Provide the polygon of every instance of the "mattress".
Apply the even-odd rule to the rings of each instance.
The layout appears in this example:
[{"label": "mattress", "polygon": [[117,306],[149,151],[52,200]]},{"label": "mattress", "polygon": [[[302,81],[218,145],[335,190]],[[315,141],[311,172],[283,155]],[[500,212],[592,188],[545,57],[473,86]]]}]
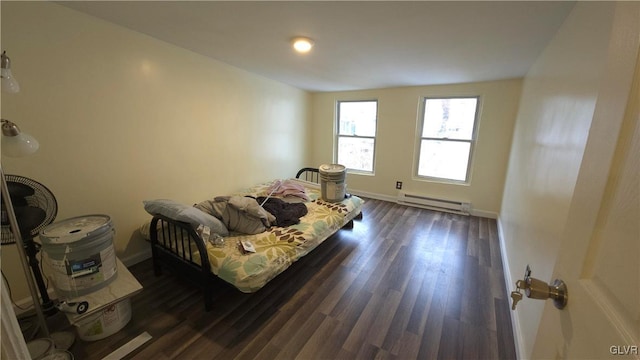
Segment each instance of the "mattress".
[{"label": "mattress", "polygon": [[[340,202],[328,202],[321,199],[320,185],[304,181],[291,179],[304,186],[310,201],[304,202],[309,212],[300,219],[300,223],[287,227],[273,227],[262,233],[254,235],[232,234],[224,239],[224,247],[219,247],[206,242],[211,271],[221,279],[231,284],[241,291],[247,293],[255,292],[302,257],[308,254],[319,245],[360,213],[364,201],[356,196],[351,196]],[[236,195],[248,195],[256,197],[269,195],[268,189],[273,183],[264,183],[245,190]],[[256,249],[255,253],[243,254],[238,246],[238,241],[250,241]],[[199,258],[199,253],[194,249],[194,260]]]}]

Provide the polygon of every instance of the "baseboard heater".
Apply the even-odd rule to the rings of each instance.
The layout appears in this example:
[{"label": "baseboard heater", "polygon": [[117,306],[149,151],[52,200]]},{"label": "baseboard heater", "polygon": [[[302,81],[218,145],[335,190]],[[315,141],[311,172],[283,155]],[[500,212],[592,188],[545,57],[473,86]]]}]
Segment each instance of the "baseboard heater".
[{"label": "baseboard heater", "polygon": [[413,206],[429,209],[465,215],[470,215],[471,204],[469,202],[465,202],[429,197],[423,195],[408,193],[403,191],[399,191],[397,199],[397,203]]}]

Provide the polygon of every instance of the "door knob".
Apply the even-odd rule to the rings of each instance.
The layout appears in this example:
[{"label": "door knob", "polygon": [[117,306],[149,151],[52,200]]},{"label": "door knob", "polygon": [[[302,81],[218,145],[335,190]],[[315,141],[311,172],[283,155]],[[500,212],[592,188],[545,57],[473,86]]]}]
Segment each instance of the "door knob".
[{"label": "door knob", "polygon": [[551,285],[541,280],[531,277],[531,270],[528,264],[525,273],[524,279],[516,281],[516,290],[511,292],[511,296],[513,301],[512,310],[515,310],[517,303],[523,298],[521,291],[523,289],[527,297],[541,300],[552,299],[556,308],[562,309],[566,306],[568,299],[568,294],[566,285],[562,280],[556,279]]}]

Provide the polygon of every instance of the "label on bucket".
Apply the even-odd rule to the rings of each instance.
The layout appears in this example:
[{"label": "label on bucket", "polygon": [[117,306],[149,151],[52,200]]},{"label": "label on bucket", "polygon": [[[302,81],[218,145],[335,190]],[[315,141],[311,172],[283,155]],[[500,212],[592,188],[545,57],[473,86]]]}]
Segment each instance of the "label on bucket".
[{"label": "label on bucket", "polygon": [[113,246],[109,246],[98,253],[84,259],[68,259],[58,260],[48,257],[48,262],[53,274],[55,285],[58,289],[65,291],[77,291],[87,289],[99,284],[109,279],[117,273],[115,250]]},{"label": "label on bucket", "polygon": [[100,311],[96,314],[80,321],[76,326],[78,327],[78,333],[80,338],[87,341],[93,341],[102,339],[115,333],[121,329],[130,321],[132,313],[130,299],[127,298]]},{"label": "label on bucket", "polygon": [[325,193],[323,199],[327,201],[339,201],[343,200],[345,195],[346,187],[344,182],[338,183],[329,181],[325,183]]},{"label": "label on bucket", "polygon": [[336,197],[336,189],[337,191],[336,183],[334,182],[328,182],[327,181],[326,186],[327,197],[331,199],[335,199]]},{"label": "label on bucket", "polygon": [[67,275],[69,275],[73,278],[76,278],[93,274],[99,272],[102,264],[101,258],[101,254],[95,254],[87,259],[77,260],[72,260],[67,262],[66,267]]}]

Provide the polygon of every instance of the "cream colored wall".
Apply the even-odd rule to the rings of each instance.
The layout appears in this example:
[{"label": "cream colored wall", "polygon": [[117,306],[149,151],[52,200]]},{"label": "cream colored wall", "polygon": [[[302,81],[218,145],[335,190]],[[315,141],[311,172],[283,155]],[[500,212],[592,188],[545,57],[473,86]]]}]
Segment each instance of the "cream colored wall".
[{"label": "cream colored wall", "polygon": [[[312,164],[332,163],[334,151],[335,103],[340,100],[378,99],[378,123],[375,153],[375,175],[348,174],[347,182],[349,190],[370,194],[375,197],[394,199],[399,191],[395,189],[396,181],[403,181],[403,190],[438,197],[466,201],[470,201],[475,212],[482,215],[494,216],[499,212],[511,141],[521,88],[521,79],[452,85],[412,87],[345,92],[313,93],[313,111]],[[449,184],[415,179],[413,175],[416,134],[420,99],[426,96],[480,96],[480,113],[477,145],[472,164],[470,185]]]},{"label": "cream colored wall", "polygon": [[[1,2],[2,45],[12,60],[13,71],[22,88],[19,94],[2,94],[2,117],[13,121],[40,141],[40,150],[35,155],[21,159],[1,158],[5,173],[22,175],[38,180],[50,188],[57,197],[59,208],[58,220],[95,213],[111,215],[116,232],[115,243],[118,257],[132,262],[147,254],[149,245],[137,236],[136,230],[149,216],[143,210],[142,199],[169,198],[189,204],[217,195],[227,194],[258,182],[294,175],[297,169],[307,164],[307,140],[310,98],[308,93],[255,75],[52,3],[40,2]],[[14,300],[28,297],[16,256],[15,247],[2,246],[2,268],[12,287]]]},{"label": "cream colored wall", "polygon": [[[527,264],[531,265],[533,277],[550,282],[559,250],[560,242],[576,187],[576,183],[601,86],[607,57],[616,56],[612,49],[610,36],[615,3],[589,3],[578,2],[559,31],[538,59],[525,79],[516,125],[500,217],[503,243],[508,269],[507,276],[513,291],[515,279],[522,278]],[[521,358],[530,358],[545,302],[526,299],[519,303],[514,314]]]}]

